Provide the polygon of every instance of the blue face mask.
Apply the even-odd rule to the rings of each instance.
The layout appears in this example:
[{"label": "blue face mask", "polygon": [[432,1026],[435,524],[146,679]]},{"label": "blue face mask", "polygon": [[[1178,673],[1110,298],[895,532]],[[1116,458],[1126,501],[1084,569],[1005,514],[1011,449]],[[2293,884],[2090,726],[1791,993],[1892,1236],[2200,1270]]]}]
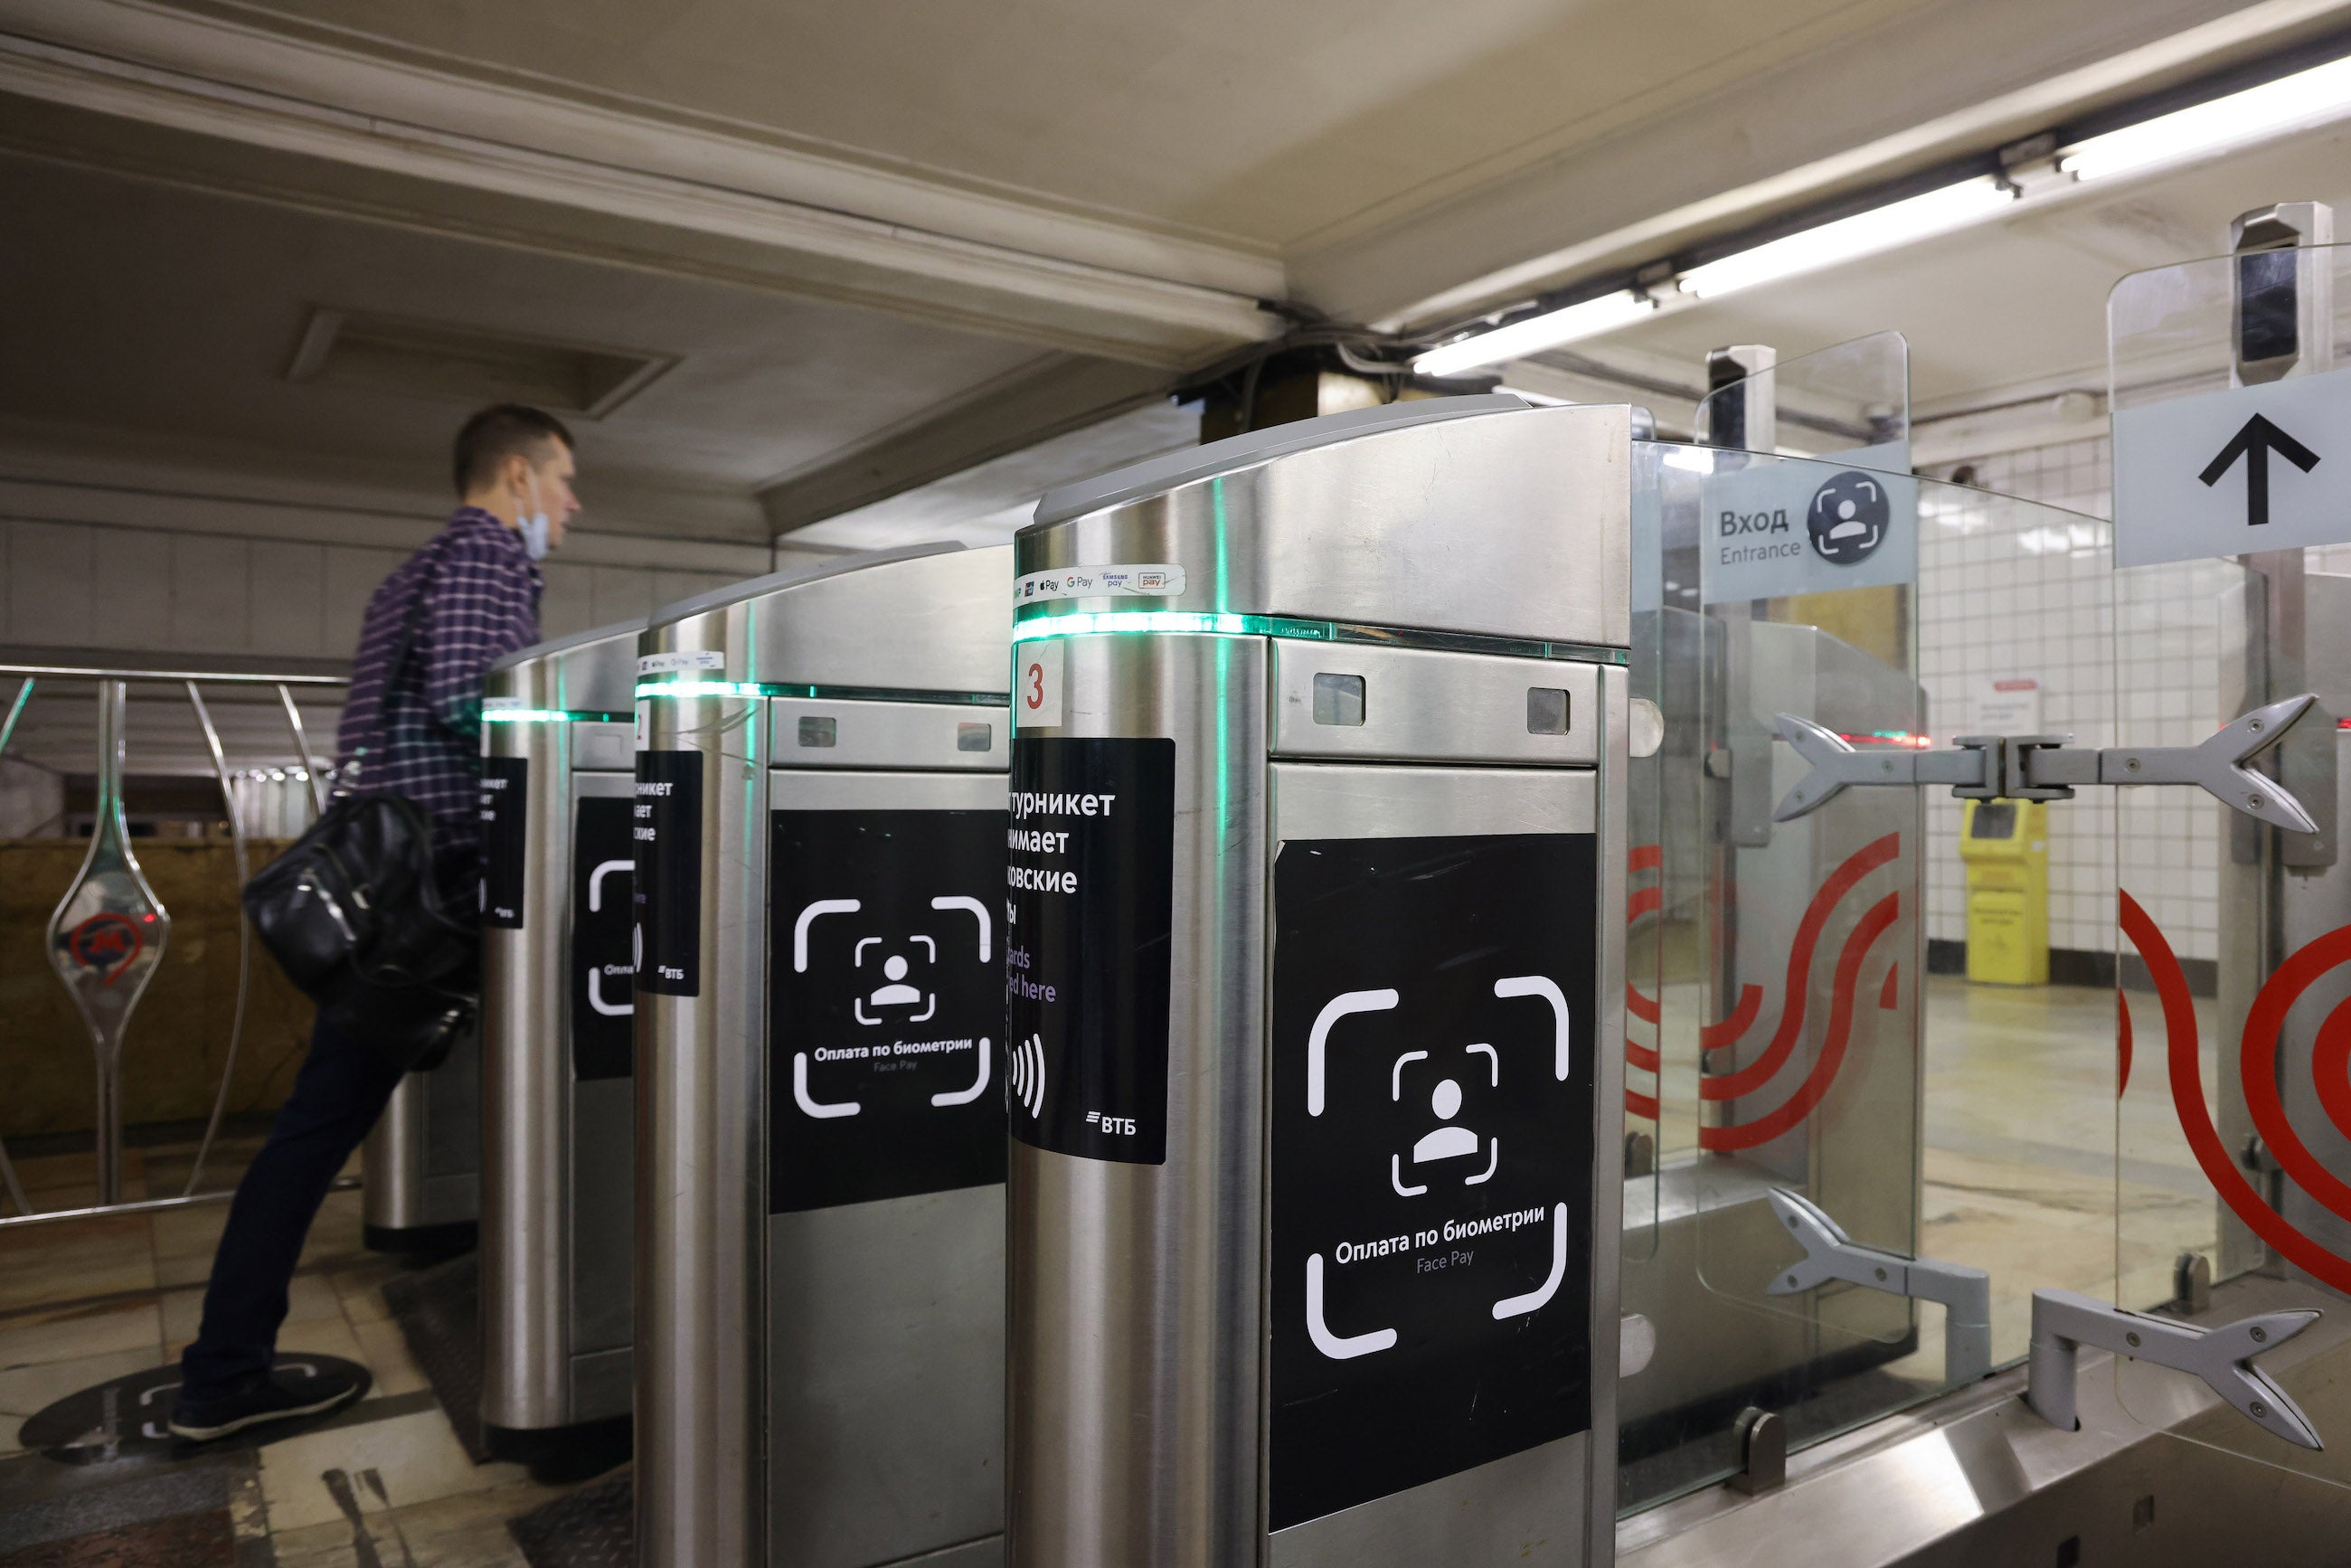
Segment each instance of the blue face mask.
[{"label": "blue face mask", "polygon": [[[518,530],[529,559],[536,561],[545,559],[551,548],[549,517],[541,508],[517,517]],[[528,480],[530,503],[535,509],[541,507],[541,499],[534,478]]]}]

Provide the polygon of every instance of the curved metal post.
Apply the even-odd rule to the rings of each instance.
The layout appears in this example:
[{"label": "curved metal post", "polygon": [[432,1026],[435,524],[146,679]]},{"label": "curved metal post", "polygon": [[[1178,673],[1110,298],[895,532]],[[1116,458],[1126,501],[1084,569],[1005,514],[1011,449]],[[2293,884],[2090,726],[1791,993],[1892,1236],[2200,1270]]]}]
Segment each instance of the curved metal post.
[{"label": "curved metal post", "polygon": [[[0,720],[0,758],[4,758],[20,716],[35,689],[37,678],[29,675],[22,680],[5,720]],[[35,1212],[5,1149],[5,1140],[0,1140],[0,1181],[4,1181],[10,1198],[21,1214],[29,1215]]]},{"label": "curved metal post", "polygon": [[327,800],[327,784],[309,746],[305,727],[287,685],[278,683],[276,689],[304,765],[316,814],[324,815]]},{"label": "curved metal post", "polygon": [[[238,903],[238,962],[236,996],[230,1039],[219,1089],[182,1197],[194,1195],[228,1103],[240,1050],[248,998],[252,930],[246,919],[240,896]],[[239,894],[250,877],[246,837],[219,736],[194,680],[183,684],[210,752],[229,822]]]},{"label": "curved metal post", "polygon": [[121,1040],[131,1014],[160,963],[169,935],[169,915],[145,881],[132,850],[123,806],[127,682],[110,677],[99,682],[99,744],[96,813],[89,852],[74,882],[51,917],[47,932],[50,963],[72,996],[89,1032],[96,1059],[98,1096],[97,1137],[99,1202],[104,1206],[120,1202],[122,1174]]}]

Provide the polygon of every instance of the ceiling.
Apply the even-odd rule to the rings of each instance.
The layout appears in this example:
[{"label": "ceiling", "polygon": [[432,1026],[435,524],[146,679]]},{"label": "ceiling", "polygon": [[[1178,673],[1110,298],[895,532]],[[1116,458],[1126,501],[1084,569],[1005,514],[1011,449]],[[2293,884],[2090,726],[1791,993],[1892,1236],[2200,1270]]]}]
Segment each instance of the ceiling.
[{"label": "ceiling", "polygon": [[1242,244],[1278,249],[1362,214],[1605,131],[1932,0],[1461,0],[1437,7],[1411,0],[1030,0],[979,6],[951,0],[716,0],[651,6],[639,0],[521,0],[426,5],[394,0],[270,0],[192,8],[283,26],[307,24],[362,47],[395,45],[455,70],[580,89],[634,105],[757,128],[809,149]]},{"label": "ceiling", "polygon": [[2124,274],[2226,251],[2229,221],[2251,208],[2278,201],[2319,200],[2351,214],[2351,124],[2340,124],[2145,178],[2117,179],[2023,204],[1998,220],[1899,250],[1669,312],[1580,346],[1588,357],[1698,366],[1709,347],[1736,342],[1772,343],[1785,355],[1885,329],[1902,331],[1910,341],[1913,402],[1921,409],[1946,411],[2019,387],[2071,384],[2103,392],[2106,380],[2105,295]]},{"label": "ceiling", "polygon": [[[287,376],[319,308],[670,361],[601,419],[579,421],[586,502],[625,495],[629,532],[854,548],[928,537],[1000,538],[1042,488],[1195,438],[1167,390],[1318,312],[1353,321],[1436,319],[1712,234],[2343,22],[2351,0],[1473,0],[1440,8],[1392,0],[1173,6],[1127,0],[645,5],[643,0],[0,0],[0,287],[19,302],[0,368],[0,441],[138,454],[213,450],[243,464],[345,469],[439,491],[448,433],[475,402],[460,378],[401,388]],[[1693,382],[1707,346],[1766,340],[1787,354],[1890,326],[1909,336],[1917,404],[1960,407],[2021,388],[2097,383],[2102,297],[2118,272],[2210,248],[2228,215],[2263,197],[2325,195],[2349,183],[2341,135],[2325,132],[2208,167],[2084,192],[1906,252],[1662,316],[1536,368],[1585,398],[1630,394],[1572,371],[1612,365],[1646,384]]]},{"label": "ceiling", "polygon": [[287,372],[314,308],[340,308],[486,329],[502,336],[604,346],[675,358],[676,363],[601,420],[570,420],[580,441],[581,496],[592,507],[599,476],[630,479],[633,488],[716,487],[742,492],[1040,357],[1035,347],[864,311],[317,214],[57,164],[23,161],[0,164],[11,221],[0,228],[0,287],[39,308],[12,312],[9,353],[0,356],[0,413],[223,444],[334,449],[371,468],[406,464],[425,488],[445,486],[445,452],[455,424],[485,397],[458,391],[430,395],[289,380]]}]

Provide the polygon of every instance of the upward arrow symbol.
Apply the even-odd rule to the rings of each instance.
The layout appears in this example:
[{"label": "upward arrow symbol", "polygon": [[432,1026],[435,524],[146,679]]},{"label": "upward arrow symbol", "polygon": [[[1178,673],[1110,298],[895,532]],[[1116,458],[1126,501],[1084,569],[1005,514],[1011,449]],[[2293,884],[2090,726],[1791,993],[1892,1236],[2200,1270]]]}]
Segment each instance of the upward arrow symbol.
[{"label": "upward arrow symbol", "polygon": [[2246,463],[2247,526],[2262,526],[2269,521],[2269,455],[2275,452],[2306,475],[2321,461],[2321,457],[2260,413],[2253,414],[2201,472],[2199,478],[2207,487],[2213,486],[2241,455]]}]

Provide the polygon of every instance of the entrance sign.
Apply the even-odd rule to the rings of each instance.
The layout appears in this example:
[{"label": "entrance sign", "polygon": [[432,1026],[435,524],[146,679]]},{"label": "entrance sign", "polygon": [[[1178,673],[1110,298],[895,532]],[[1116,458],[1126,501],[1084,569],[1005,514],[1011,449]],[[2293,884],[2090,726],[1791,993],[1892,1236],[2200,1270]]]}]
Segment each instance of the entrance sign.
[{"label": "entrance sign", "polygon": [[1753,455],[1744,466],[1716,471],[1703,484],[1700,541],[1704,602],[1711,603],[1913,582],[1917,573],[1917,485],[1907,476],[1908,443],[1896,441],[1810,461]]},{"label": "entrance sign", "polygon": [[2125,568],[2351,541],[2351,369],[2117,410],[2115,414],[2115,564]]},{"label": "entrance sign", "polygon": [[1589,1288],[1597,873],[1592,834],[1290,841],[1276,860],[1273,1022],[1271,1528],[1279,1530],[1587,1429],[1590,1423]]}]

